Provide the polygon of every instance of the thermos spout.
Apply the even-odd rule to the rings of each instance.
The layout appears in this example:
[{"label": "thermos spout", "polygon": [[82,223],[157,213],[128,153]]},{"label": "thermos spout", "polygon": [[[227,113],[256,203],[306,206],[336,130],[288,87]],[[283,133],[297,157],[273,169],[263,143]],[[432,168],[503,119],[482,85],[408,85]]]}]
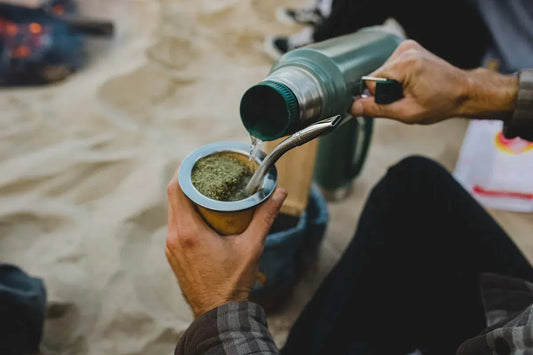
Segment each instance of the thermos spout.
[{"label": "thermos spout", "polygon": [[342,120],[342,115],[337,115],[332,117],[319,121],[295,133],[277,145],[263,160],[253,175],[245,188],[245,193],[249,195],[253,194],[261,184],[264,176],[282,155],[293,148],[304,144],[330,131],[339,125]]}]

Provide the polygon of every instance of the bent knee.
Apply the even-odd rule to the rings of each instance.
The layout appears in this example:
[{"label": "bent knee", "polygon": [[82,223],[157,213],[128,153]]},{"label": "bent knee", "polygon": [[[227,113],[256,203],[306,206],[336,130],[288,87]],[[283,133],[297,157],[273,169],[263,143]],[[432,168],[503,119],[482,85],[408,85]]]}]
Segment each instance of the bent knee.
[{"label": "bent knee", "polygon": [[398,173],[402,175],[409,175],[409,176],[425,174],[430,173],[441,173],[443,172],[448,173],[446,169],[439,163],[427,157],[422,156],[418,155],[414,155],[403,159],[399,162],[392,166],[389,170],[389,174],[393,174]]}]

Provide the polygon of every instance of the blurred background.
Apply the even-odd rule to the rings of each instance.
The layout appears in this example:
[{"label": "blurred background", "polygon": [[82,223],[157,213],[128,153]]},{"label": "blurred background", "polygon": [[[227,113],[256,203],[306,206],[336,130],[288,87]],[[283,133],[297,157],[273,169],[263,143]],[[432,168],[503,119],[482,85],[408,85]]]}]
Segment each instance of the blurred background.
[{"label": "blurred background", "polygon": [[[305,1],[171,0],[5,0],[0,2],[0,108],[0,261],[14,264],[44,281],[48,294],[48,307],[42,344],[42,354],[169,354],[193,318],[163,255],[167,217],[165,186],[182,159],[199,146],[216,141],[229,140],[247,142],[251,141],[239,118],[239,101],[245,89],[264,78],[273,62],[263,49],[263,37],[274,34],[292,34],[301,26],[281,24],[275,20],[275,10],[282,5],[302,6]],[[290,325],[349,242],[370,189],[390,165],[413,153],[432,157],[453,172],[457,161],[468,122],[458,118],[428,127],[410,126],[377,119],[368,158],[347,199],[328,203],[330,221],[315,264],[303,274],[281,307],[269,314],[269,325],[278,345],[282,345]],[[493,210],[489,211],[525,253],[533,261],[532,214]]]}]

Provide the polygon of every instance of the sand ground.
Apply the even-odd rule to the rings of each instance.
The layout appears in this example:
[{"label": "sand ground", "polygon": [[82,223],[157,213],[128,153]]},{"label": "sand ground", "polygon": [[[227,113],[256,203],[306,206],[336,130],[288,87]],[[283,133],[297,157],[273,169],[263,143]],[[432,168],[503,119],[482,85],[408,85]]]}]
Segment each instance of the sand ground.
[{"label": "sand ground", "polygon": [[[270,34],[295,32],[300,27],[277,24],[274,18],[274,9],[281,4],[300,4],[304,1],[216,0],[183,1],[179,0],[83,0],[84,14],[112,19],[117,24],[117,36],[111,41],[90,41],[90,65],[64,82],[40,88],[0,90],[0,260],[18,265],[31,274],[43,278],[47,288],[50,310],[45,326],[43,354],[170,354],[179,336],[192,318],[163,254],[166,229],[166,205],[165,186],[180,161],[193,149],[213,141],[230,140],[248,142],[249,138],[238,117],[238,103],[245,89],[265,76],[272,62],[262,51],[263,36]],[[306,274],[282,309],[268,317],[276,342],[281,345],[292,322],[349,241],[368,191],[389,165],[411,154],[423,154],[434,158],[453,170],[467,123],[458,119],[428,127],[412,127],[384,121],[378,121],[368,161],[352,195],[344,201],[330,204],[331,220],[315,271]],[[533,258],[533,215],[491,211],[529,257]]]}]

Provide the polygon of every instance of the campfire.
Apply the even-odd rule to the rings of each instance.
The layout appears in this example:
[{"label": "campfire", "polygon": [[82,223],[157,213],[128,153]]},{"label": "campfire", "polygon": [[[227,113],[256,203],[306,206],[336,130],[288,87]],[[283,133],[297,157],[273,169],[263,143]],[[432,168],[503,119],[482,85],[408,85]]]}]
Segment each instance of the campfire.
[{"label": "campfire", "polygon": [[85,50],[85,36],[113,36],[113,24],[109,22],[90,20],[77,17],[75,3],[68,0],[57,0],[48,2],[39,8],[31,8],[4,3],[0,3],[0,85],[20,85],[45,84],[61,80],[84,65],[86,60]]}]

